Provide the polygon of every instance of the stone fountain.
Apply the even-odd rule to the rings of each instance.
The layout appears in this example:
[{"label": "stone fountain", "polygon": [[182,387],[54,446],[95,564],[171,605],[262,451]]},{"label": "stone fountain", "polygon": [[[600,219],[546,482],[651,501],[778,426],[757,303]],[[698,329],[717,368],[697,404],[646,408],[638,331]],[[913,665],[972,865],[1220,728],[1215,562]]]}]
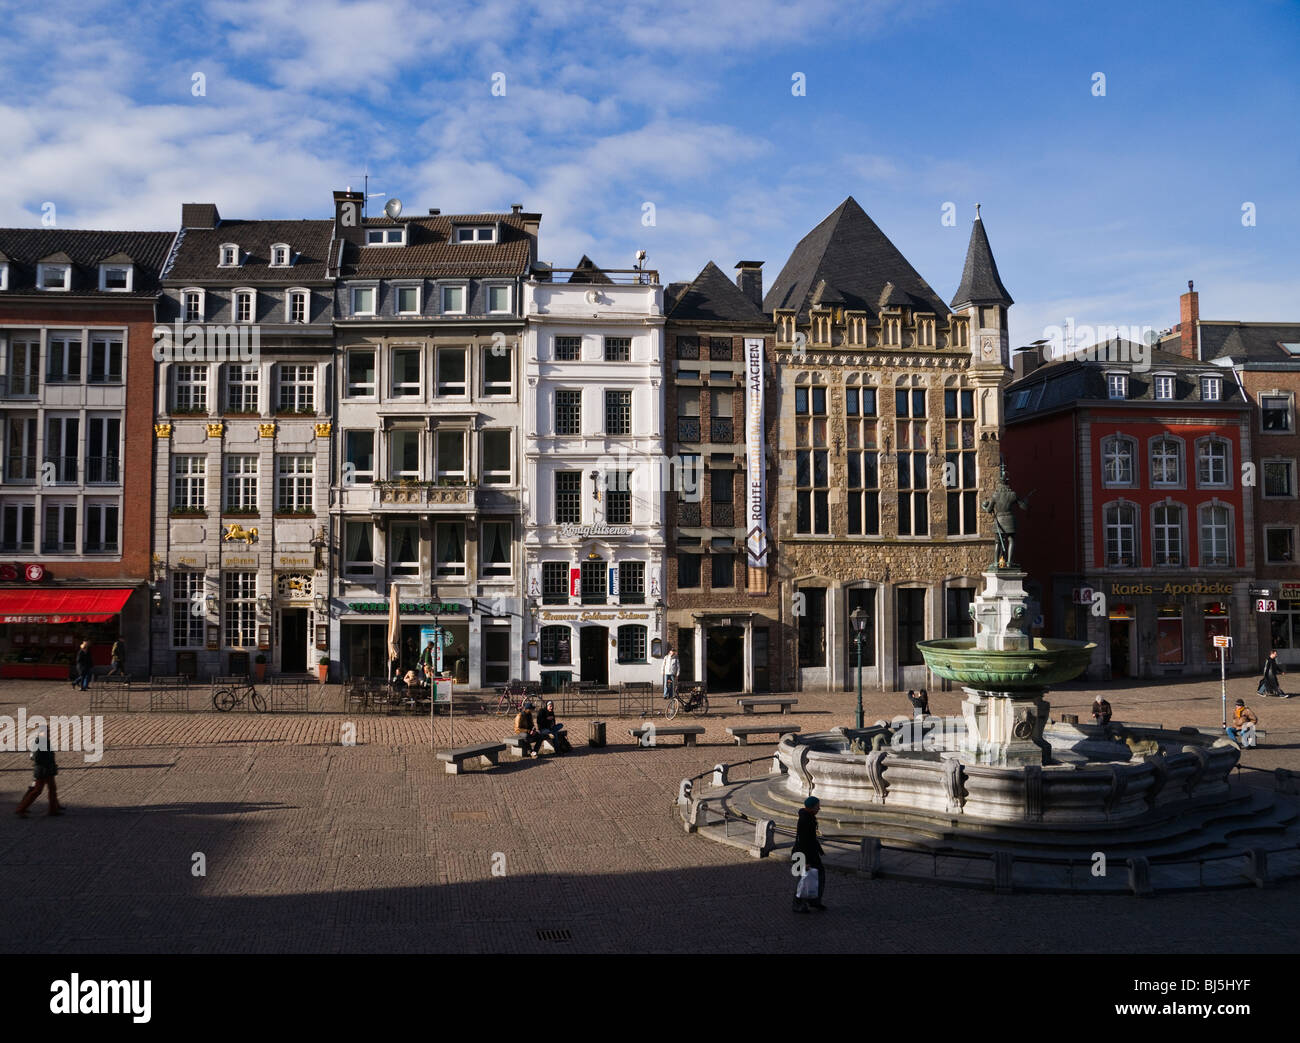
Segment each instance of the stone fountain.
[{"label": "stone fountain", "polygon": [[[993,519],[998,549],[971,608],[975,637],[918,642],[930,671],[963,687],[962,718],[903,718],[866,728],[787,736],[778,745],[770,776],[682,799],[687,826],[734,844],[735,830],[703,828],[698,802],[754,822],[762,834],[766,822],[790,828],[805,797],[816,794],[823,804],[819,819],[824,835],[926,854],[926,867],[946,854],[958,868],[945,878],[949,883],[986,883],[987,865],[999,866],[1010,890],[1014,864],[1038,867],[1018,885],[1058,890],[1061,864],[1071,890],[1079,889],[1074,863],[1086,864],[1100,850],[1133,866],[1186,866],[1187,860],[1237,850],[1254,865],[1261,840],[1300,842],[1300,806],[1270,792],[1230,785],[1229,774],[1238,762],[1240,749],[1215,731],[1117,723],[1109,730],[1089,724],[1053,722],[1046,696],[1050,686],[1074,680],[1087,668],[1094,644],[1031,636],[1032,605],[1013,555],[1016,528],[1013,507],[1028,507],[1007,485],[1005,467],[992,497],[981,506]],[[1094,876],[1088,886],[1105,891],[1106,885]]]}]

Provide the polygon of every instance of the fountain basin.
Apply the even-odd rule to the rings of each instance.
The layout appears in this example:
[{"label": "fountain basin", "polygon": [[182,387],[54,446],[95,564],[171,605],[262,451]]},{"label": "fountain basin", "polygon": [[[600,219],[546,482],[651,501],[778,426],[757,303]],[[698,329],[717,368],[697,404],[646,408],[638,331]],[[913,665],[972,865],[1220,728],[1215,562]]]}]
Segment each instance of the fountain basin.
[{"label": "fountain basin", "polygon": [[917,642],[928,668],[939,676],[965,686],[1007,693],[1028,692],[1074,679],[1085,670],[1096,647],[1093,643],[1051,638],[1034,638],[1030,648],[1005,651],[977,648],[975,638],[951,638]]}]

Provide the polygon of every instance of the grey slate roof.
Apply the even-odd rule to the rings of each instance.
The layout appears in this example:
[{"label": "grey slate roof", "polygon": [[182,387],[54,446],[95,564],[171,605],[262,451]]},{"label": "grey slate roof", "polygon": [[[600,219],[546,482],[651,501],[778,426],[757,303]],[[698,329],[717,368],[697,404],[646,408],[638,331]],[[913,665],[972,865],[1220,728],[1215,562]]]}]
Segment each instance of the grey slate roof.
[{"label": "grey slate roof", "polygon": [[951,302],[951,307],[955,310],[970,304],[998,304],[1009,306],[1014,303],[1002,282],[990,247],[985,229],[977,209],[977,215],[973,224],[960,285]]},{"label": "grey slate roof", "polygon": [[584,254],[568,279],[569,283],[609,284],[613,282],[588,256]]},{"label": "grey slate roof", "polygon": [[[1093,347],[1100,358],[1126,355],[1131,360],[1136,349],[1149,351],[1146,370],[1135,370],[1131,363],[1094,360],[1082,356],[1049,362],[1005,388],[1005,415],[1008,422],[1078,403],[1109,404],[1122,401],[1147,403],[1150,411],[1162,410],[1166,401],[1186,405],[1202,403],[1200,378],[1203,374],[1221,378],[1221,398],[1204,404],[1237,408],[1245,406],[1239,387],[1231,374],[1207,362],[1197,362],[1157,348],[1145,349],[1126,341],[1110,341],[1104,347]],[[1123,400],[1109,399],[1107,372],[1127,370],[1129,379],[1128,396]],[[1155,400],[1155,374],[1171,373],[1176,377],[1173,400]],[[1020,392],[1030,392],[1022,403]]]},{"label": "grey slate roof", "polygon": [[[49,293],[53,296],[154,297],[159,291],[159,274],[166,262],[175,232],[107,231],[40,228],[36,229],[0,229],[0,254],[7,258],[9,265],[8,291],[0,292],[0,300],[15,293]],[[133,289],[129,292],[99,290],[99,264],[122,255],[130,257],[134,265]],[[36,290],[37,262],[64,256],[73,268],[69,292]]]},{"label": "grey slate roof", "polygon": [[764,298],[763,309],[767,314],[777,309],[795,309],[803,318],[816,297],[822,302],[865,312],[876,319],[886,284],[893,283],[888,302],[942,317],[948,315],[950,310],[853,198],[849,197],[799,242]]},{"label": "grey slate roof", "polygon": [[687,321],[763,322],[766,318],[745,293],[710,260],[690,284],[673,284],[669,289],[671,295],[674,287],[681,287],[670,303],[666,300],[667,318],[671,320]]},{"label": "grey slate roof", "polygon": [[1300,356],[1292,355],[1280,345],[1284,343],[1300,343],[1300,323],[1287,324],[1216,323],[1203,321],[1199,324],[1201,355],[1207,361],[1224,358],[1264,363],[1286,361],[1300,361]]},{"label": "grey slate roof", "polygon": [[[466,215],[433,215],[396,221],[386,218],[367,218],[364,223],[366,228],[404,225],[407,229],[407,244],[401,247],[363,246],[348,241],[344,246],[342,277],[354,279],[397,277],[458,278],[519,276],[527,273],[531,256],[531,238],[525,230],[524,218],[536,215],[505,213]],[[495,243],[456,243],[452,241],[453,227],[467,224],[498,225],[500,240]]]},{"label": "grey slate roof", "polygon": [[[184,230],[167,281],[169,285],[262,284],[295,285],[328,281],[331,277],[329,261],[333,224],[330,220],[231,220],[221,222],[216,229],[189,228]],[[272,268],[270,248],[275,243],[288,243],[293,255],[293,262],[289,268]],[[220,246],[231,242],[239,246],[243,263],[240,267],[219,267]]]}]

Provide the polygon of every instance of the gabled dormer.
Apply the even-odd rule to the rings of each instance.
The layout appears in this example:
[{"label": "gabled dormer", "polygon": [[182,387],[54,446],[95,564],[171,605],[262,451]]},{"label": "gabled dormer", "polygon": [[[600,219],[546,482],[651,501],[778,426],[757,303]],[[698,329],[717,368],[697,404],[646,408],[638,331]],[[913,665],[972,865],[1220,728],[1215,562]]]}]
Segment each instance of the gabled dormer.
[{"label": "gabled dormer", "polygon": [[37,289],[50,291],[65,292],[70,291],[72,278],[72,260],[65,252],[59,252],[40,259],[37,264]]},{"label": "gabled dormer", "polygon": [[134,260],[126,254],[120,252],[99,262],[99,290],[105,292],[131,292],[134,288]]},{"label": "gabled dormer", "polygon": [[269,268],[287,268],[292,265],[294,258],[293,251],[288,243],[275,243],[270,248]]},{"label": "gabled dormer", "polygon": [[238,244],[232,243],[222,243],[219,249],[218,267],[238,267],[242,266],[242,252]]}]

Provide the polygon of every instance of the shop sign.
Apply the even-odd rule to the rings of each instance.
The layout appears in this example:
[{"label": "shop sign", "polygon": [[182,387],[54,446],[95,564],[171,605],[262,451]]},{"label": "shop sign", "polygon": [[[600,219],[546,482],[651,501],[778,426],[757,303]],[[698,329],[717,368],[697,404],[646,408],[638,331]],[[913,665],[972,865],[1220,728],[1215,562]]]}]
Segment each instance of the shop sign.
[{"label": "shop sign", "polygon": [[[459,615],[464,613],[463,606],[459,603],[409,602],[399,602],[399,611],[405,613]],[[351,611],[361,613],[378,613],[387,614],[389,610],[389,602],[356,602],[348,603],[348,607]]]},{"label": "shop sign", "polygon": [[276,567],[286,569],[313,569],[315,564],[311,554],[278,554],[276,558]]},{"label": "shop sign", "polygon": [[1300,583],[1288,582],[1284,582],[1280,584],[1279,600],[1300,600]]},{"label": "shop sign", "polygon": [[1278,602],[1274,599],[1256,599],[1256,611],[1262,613],[1276,613],[1278,610]]},{"label": "shop sign", "polygon": [[627,537],[632,535],[634,530],[629,526],[614,526],[601,524],[581,525],[570,523],[564,523],[559,526],[559,535],[561,539],[569,540],[599,537]]},{"label": "shop sign", "polygon": [[227,568],[238,567],[258,567],[258,558],[254,555],[225,555],[222,560],[222,565]]},{"label": "shop sign", "polygon": [[40,582],[46,578],[47,572],[44,566],[38,563],[32,563],[23,565],[13,564],[6,564],[0,565],[0,580],[9,581],[16,581],[21,577],[30,582]]},{"label": "shop sign", "polygon": [[1194,583],[1177,583],[1167,582],[1158,587],[1148,583],[1111,583],[1110,596],[1148,595],[1158,593],[1164,596],[1191,595],[1231,595],[1234,588],[1230,582],[1212,583],[1198,581]]},{"label": "shop sign", "polygon": [[568,612],[542,611],[539,617],[546,620],[595,621],[630,620],[647,620],[651,618],[650,614],[646,612],[618,611],[576,611]]},{"label": "shop sign", "polygon": [[175,565],[179,567],[196,568],[206,568],[206,553],[201,552],[176,556],[173,560]]}]

